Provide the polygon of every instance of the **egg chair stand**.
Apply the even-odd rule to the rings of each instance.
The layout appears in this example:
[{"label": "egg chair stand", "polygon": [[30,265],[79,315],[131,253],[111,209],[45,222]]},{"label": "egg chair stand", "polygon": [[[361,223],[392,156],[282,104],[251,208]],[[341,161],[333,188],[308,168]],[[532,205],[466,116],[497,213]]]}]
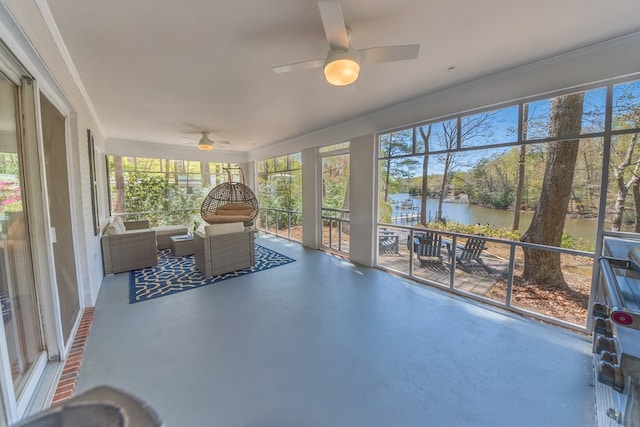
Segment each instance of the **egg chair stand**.
[{"label": "egg chair stand", "polygon": [[237,222],[243,222],[246,227],[253,226],[253,221],[257,217],[259,208],[258,201],[252,190],[244,184],[244,174],[241,168],[232,168],[240,170],[242,182],[233,182],[232,176],[229,168],[225,168],[229,181],[218,185],[211,190],[205,198],[201,207],[201,216],[204,221],[209,224],[215,224]]}]

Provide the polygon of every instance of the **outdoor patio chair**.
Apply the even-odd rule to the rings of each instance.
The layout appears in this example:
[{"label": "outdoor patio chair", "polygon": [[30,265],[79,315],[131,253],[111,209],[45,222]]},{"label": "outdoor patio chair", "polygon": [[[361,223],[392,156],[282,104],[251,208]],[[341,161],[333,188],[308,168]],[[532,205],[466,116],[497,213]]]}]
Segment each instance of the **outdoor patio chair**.
[{"label": "outdoor patio chair", "polygon": [[204,277],[213,276],[253,267],[255,263],[254,230],[245,230],[243,222],[238,222],[205,226],[204,231],[195,231],[194,236],[194,259],[197,268]]},{"label": "outdoor patio chair", "polygon": [[379,254],[399,254],[399,236],[393,232],[388,230],[381,229],[379,232]]},{"label": "outdoor patio chair", "polygon": [[119,217],[114,217],[103,233],[101,240],[104,273],[105,275],[118,273],[126,271],[149,267],[157,264],[157,257],[156,234],[149,226],[149,222],[145,220],[139,221],[124,221]]},{"label": "outdoor patio chair", "polygon": [[[470,267],[477,266],[481,267],[488,271],[490,271],[489,267],[485,265],[481,257],[483,249],[486,249],[486,239],[479,237],[471,237],[465,242],[464,246],[456,246],[455,251],[456,265],[466,272],[470,272]],[[449,258],[452,259],[454,253],[452,245],[450,242],[446,244],[447,250],[449,254]]]},{"label": "outdoor patio chair", "polygon": [[418,259],[421,267],[423,267],[428,264],[438,263],[442,263],[442,236],[438,233],[431,231],[414,233],[413,242],[413,249],[411,249],[410,238],[409,235],[407,244],[409,249],[416,253]]}]

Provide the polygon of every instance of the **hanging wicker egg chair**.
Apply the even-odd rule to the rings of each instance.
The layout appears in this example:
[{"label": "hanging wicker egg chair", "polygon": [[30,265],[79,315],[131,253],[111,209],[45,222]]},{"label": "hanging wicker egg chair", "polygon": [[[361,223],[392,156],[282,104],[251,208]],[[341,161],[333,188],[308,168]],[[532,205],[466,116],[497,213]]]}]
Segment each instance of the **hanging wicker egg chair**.
[{"label": "hanging wicker egg chair", "polygon": [[245,226],[249,226],[253,225],[253,220],[257,217],[259,208],[258,201],[252,190],[244,184],[244,175],[241,169],[237,168],[241,171],[242,182],[233,182],[229,168],[224,170],[227,171],[229,182],[222,183],[213,188],[204,199],[201,208],[201,216],[206,223],[213,224],[237,222],[243,222]]}]

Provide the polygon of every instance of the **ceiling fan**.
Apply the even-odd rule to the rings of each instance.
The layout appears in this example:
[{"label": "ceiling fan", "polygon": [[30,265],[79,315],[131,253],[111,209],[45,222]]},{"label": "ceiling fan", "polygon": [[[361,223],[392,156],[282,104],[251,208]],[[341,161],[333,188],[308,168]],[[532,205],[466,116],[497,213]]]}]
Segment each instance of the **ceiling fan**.
[{"label": "ceiling fan", "polygon": [[352,32],[345,24],[340,3],[334,2],[318,2],[319,8],[324,29],[330,48],[326,58],[307,61],[275,67],[271,68],[274,72],[279,73],[323,67],[324,73],[327,80],[331,85],[342,86],[349,85],[357,80],[361,65],[376,63],[413,59],[417,58],[420,46],[419,44],[379,47],[356,50],[351,45]]},{"label": "ceiling fan", "polygon": [[[214,149],[214,146],[221,145],[230,145],[230,141],[220,140],[213,140],[209,138],[210,132],[204,131],[199,132],[202,136],[198,141],[197,147],[201,150],[210,150]],[[194,138],[187,137],[186,138],[195,140]]]}]

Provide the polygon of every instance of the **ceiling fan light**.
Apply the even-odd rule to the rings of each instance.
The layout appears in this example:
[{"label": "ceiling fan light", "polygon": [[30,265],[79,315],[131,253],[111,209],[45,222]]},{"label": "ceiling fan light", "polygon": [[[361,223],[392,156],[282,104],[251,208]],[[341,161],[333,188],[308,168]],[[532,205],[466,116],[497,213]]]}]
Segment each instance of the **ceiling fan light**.
[{"label": "ceiling fan light", "polygon": [[324,68],[324,72],[327,82],[336,86],[343,86],[348,85],[356,81],[359,75],[360,67],[357,57],[350,52],[346,52],[336,55],[331,55],[327,63]]},{"label": "ceiling fan light", "polygon": [[213,143],[210,141],[203,141],[201,140],[198,144],[198,148],[201,150],[212,150],[213,148]]},{"label": "ceiling fan light", "polygon": [[212,150],[214,147],[214,142],[210,140],[208,136],[208,132],[202,132],[203,137],[199,140],[198,144],[198,148],[201,150]]}]

